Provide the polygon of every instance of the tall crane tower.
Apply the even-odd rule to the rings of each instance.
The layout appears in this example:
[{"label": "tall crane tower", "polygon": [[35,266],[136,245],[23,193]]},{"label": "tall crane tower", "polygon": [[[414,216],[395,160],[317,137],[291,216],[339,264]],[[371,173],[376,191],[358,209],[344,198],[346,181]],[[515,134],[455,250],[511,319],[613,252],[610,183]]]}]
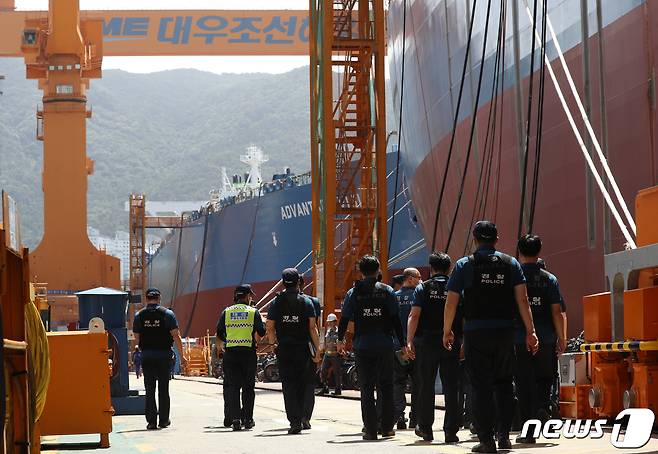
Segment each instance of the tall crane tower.
[{"label": "tall crane tower", "polygon": [[313,235],[314,269],[317,293],[324,303],[325,314],[333,313],[357,276],[357,262],[363,254],[376,254],[385,269],[388,258],[386,228],[386,172],[385,75],[384,71],[385,45],[385,14],[383,0],[310,0],[310,53],[311,143],[313,186]]},{"label": "tall crane tower", "polygon": [[96,249],[87,236],[87,177],[93,173],[93,161],[86,155],[86,120],[92,116],[87,106],[86,90],[91,79],[100,78],[103,49],[102,20],[80,18],[79,0],[50,0],[47,18],[26,20],[21,46],[27,69],[27,78],[39,80],[39,87],[43,92],[43,108],[37,111],[37,138],[44,143],[42,186],[44,197],[44,234],[42,240],[30,257],[32,272],[39,279],[48,281],[49,288],[63,294],[102,285],[119,288],[119,260]]}]

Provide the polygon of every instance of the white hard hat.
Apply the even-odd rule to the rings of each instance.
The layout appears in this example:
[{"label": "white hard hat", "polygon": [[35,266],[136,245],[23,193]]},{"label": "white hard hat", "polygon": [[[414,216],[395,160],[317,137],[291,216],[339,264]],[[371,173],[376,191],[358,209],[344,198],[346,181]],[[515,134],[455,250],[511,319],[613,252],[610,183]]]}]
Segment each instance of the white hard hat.
[{"label": "white hard hat", "polygon": [[333,321],[337,321],[337,317],[334,313],[330,313],[327,317],[327,322]]}]

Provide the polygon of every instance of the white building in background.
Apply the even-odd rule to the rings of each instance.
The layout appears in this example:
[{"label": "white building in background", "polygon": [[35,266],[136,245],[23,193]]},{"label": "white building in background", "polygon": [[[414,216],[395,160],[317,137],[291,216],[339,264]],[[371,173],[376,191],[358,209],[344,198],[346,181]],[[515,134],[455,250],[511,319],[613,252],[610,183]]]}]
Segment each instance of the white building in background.
[{"label": "white building in background", "polygon": [[[114,238],[103,236],[98,229],[88,226],[88,237],[92,243],[96,248],[105,250],[107,254],[116,257],[120,259],[120,273],[122,281],[130,279],[130,238],[128,232],[121,231],[117,231]],[[147,234],[146,239],[146,254],[153,254],[159,246],[161,238],[157,236]]]}]

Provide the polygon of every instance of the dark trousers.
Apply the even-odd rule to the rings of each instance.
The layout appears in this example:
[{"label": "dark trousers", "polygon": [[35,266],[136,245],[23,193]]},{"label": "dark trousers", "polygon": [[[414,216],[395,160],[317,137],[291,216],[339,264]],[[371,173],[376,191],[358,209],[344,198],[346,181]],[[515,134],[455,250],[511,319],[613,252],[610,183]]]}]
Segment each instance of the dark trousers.
[{"label": "dark trousers", "polygon": [[244,350],[237,350],[233,351],[230,347],[224,355],[223,363],[224,381],[225,418],[232,421],[241,420],[245,422],[253,419],[253,414],[255,395],[256,353],[254,349]]},{"label": "dark trousers", "polygon": [[498,433],[500,437],[508,437],[512,422],[515,405],[515,399],[513,389],[514,355],[514,334],[513,330],[495,329],[484,329],[466,332],[464,336],[465,358],[466,366],[473,393],[473,414],[478,435],[481,442],[493,441],[494,430]]},{"label": "dark trousers", "polygon": [[314,408],[315,402],[315,382],[311,382],[306,384],[305,393],[306,393],[304,403],[303,420],[307,421],[311,420]]},{"label": "dark trousers", "polygon": [[419,428],[425,431],[431,431],[435,418],[435,382],[438,371],[441,380],[446,407],[443,430],[448,433],[455,434],[459,429],[461,414],[459,403],[459,353],[461,342],[457,341],[451,352],[439,345],[426,345],[421,342],[415,343],[417,368],[419,381],[418,414],[417,421]]},{"label": "dark trousers", "polygon": [[[158,416],[161,425],[169,422],[170,410],[169,381],[170,363],[169,359],[143,359],[142,365],[144,376],[144,382],[146,394],[145,415],[148,424],[157,424]],[[156,406],[155,394],[156,390],[156,383],[158,390],[158,405]]]},{"label": "dark trousers", "polygon": [[417,420],[417,414],[418,380],[415,376],[415,365],[413,361],[406,365],[403,365],[394,357],[394,421],[398,421],[399,419],[403,418],[406,406],[406,391],[407,381],[410,377],[412,384],[410,418],[412,420]]},{"label": "dark trousers", "polygon": [[302,420],[305,418],[305,413],[308,409],[306,405],[308,394],[309,385],[313,383],[313,363],[307,345],[301,346],[279,346],[277,350],[277,362],[281,379],[286,413],[291,426],[301,425]]},{"label": "dark trousers", "polygon": [[341,389],[342,385],[342,365],[343,361],[341,356],[337,354],[333,355],[329,355],[325,354],[323,358],[321,373],[324,387],[328,389],[329,373],[330,369],[333,375],[334,387],[336,389]]},{"label": "dark trousers", "polygon": [[540,344],[538,352],[534,355],[526,350],[526,346],[516,344],[516,365],[515,378],[517,395],[519,402],[521,424],[529,419],[536,418],[539,410],[542,409],[551,415],[551,389],[554,381],[556,352],[554,344]]},{"label": "dark trousers", "polygon": [[465,361],[461,360],[459,365],[460,373],[459,407],[463,414],[463,418],[462,422],[464,427],[468,428],[468,425],[473,422],[473,395],[470,383],[466,369]]},{"label": "dark trousers", "polygon": [[[358,378],[360,387],[362,419],[367,433],[376,435],[379,424],[377,410],[377,404],[381,405],[381,426],[383,431],[391,431],[394,425],[393,406],[393,367],[394,355],[391,350],[356,350],[356,363],[358,370]],[[375,387],[377,391],[377,400],[375,400]]]}]

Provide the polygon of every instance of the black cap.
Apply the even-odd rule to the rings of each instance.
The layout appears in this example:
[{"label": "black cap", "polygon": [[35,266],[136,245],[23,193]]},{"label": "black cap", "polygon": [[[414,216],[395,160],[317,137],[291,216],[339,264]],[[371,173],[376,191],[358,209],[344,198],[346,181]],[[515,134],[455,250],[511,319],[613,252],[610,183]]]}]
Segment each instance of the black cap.
[{"label": "black cap", "polygon": [[288,268],[283,271],[282,276],[282,280],[284,284],[293,285],[298,283],[299,279],[299,273],[297,269],[295,268]]},{"label": "black cap", "polygon": [[493,222],[489,221],[478,221],[475,225],[473,229],[473,234],[475,238],[479,240],[490,241],[496,240],[498,235],[496,226]]},{"label": "black cap", "polygon": [[243,284],[237,286],[234,291],[234,295],[245,295],[250,294],[255,296],[255,294],[253,290],[252,289],[250,284]]},{"label": "black cap", "polygon": [[156,299],[161,296],[159,289],[155,288],[148,288],[145,294],[147,299]]}]

